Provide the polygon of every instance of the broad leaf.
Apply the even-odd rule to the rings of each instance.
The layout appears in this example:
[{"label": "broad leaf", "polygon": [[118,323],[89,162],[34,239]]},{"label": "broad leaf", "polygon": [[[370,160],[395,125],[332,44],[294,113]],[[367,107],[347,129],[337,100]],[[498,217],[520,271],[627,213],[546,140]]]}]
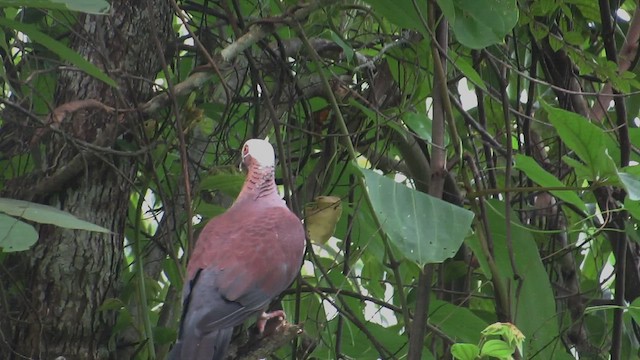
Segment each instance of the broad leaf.
[{"label": "broad leaf", "polygon": [[474,312],[467,308],[457,306],[443,300],[431,299],[429,322],[451,337],[463,342],[476,343],[480,342],[481,331],[489,325],[486,321],[479,317]]},{"label": "broad leaf", "polygon": [[454,358],[458,360],[473,360],[477,359],[480,353],[478,346],[474,344],[462,343],[457,343],[451,346],[451,353]]},{"label": "broad leaf", "polygon": [[624,172],[618,172],[618,175],[627,192],[628,198],[631,200],[636,201],[640,200],[640,165],[633,166],[624,168]]},{"label": "broad leaf", "polygon": [[28,249],[38,240],[38,232],[30,225],[12,217],[0,213],[0,248],[5,252],[10,252],[23,251]]},{"label": "broad leaf", "polygon": [[404,256],[420,265],[431,263],[439,263],[455,254],[469,231],[473,213],[463,208],[451,204],[418,191],[409,188],[371,170],[361,169],[366,181],[367,188],[373,208],[381,224],[382,228],[394,245],[398,247]]},{"label": "broad leaf", "polygon": [[106,14],[109,9],[109,3],[104,0],[23,0],[0,0],[0,7],[30,7],[44,9],[68,9],[68,10],[94,14]]},{"label": "broad leaf", "polygon": [[27,35],[33,41],[39,43],[58,55],[62,59],[68,61],[90,75],[100,80],[113,87],[117,87],[116,82],[103,72],[96,66],[84,58],[79,54],[65,45],[39,30],[35,26],[0,17],[0,25],[17,30]]},{"label": "broad leaf", "polygon": [[[564,187],[564,184],[552,174],[543,169],[533,158],[523,155],[518,154],[516,157],[516,162],[515,167],[520,170],[521,170],[533,181],[543,187]],[[551,193],[564,201],[575,205],[582,210],[586,210],[585,204],[576,193],[575,191],[567,190],[568,191],[560,190],[550,190]]]},{"label": "broad leaf", "polygon": [[569,359],[565,354],[554,354],[555,346],[562,346],[557,335],[559,331],[555,300],[548,276],[540,257],[536,243],[530,231],[519,222],[517,214],[512,211],[511,222],[511,236],[515,261],[521,280],[515,280],[507,245],[504,201],[490,200],[486,202],[488,210],[489,232],[492,236],[496,264],[505,284],[505,288],[511,290],[510,294],[513,305],[513,311],[516,315],[515,325],[520,329],[526,338],[524,359],[529,355],[536,354],[542,359]]},{"label": "broad leaf", "polygon": [[[504,37],[513,29],[517,22],[518,18],[518,8],[515,0],[438,0],[439,5],[444,12],[451,25],[453,31],[457,39],[460,43],[473,49],[478,49],[502,42]],[[452,8],[455,10],[452,16]]]},{"label": "broad leaf", "polygon": [[243,184],[245,180],[245,176],[236,170],[229,167],[221,167],[213,170],[213,173],[205,177],[198,185],[198,191],[209,191],[211,192],[220,191],[233,198],[236,198],[240,192]]},{"label": "broad leaf", "polygon": [[545,104],[543,104],[549,115],[549,119],[564,143],[579,156],[589,170],[589,180],[596,181],[603,181],[612,180],[617,181],[617,171],[615,163],[608,153],[606,135],[603,130],[598,127],[585,118],[575,113],[559,109],[553,108]]},{"label": "broad leaf", "polygon": [[418,136],[422,139],[428,141],[426,142],[431,142],[432,138],[432,121],[428,118],[426,114],[421,112],[414,112],[408,111],[403,114],[402,118],[404,123]]},{"label": "broad leaf", "polygon": [[492,339],[483,344],[481,351],[481,356],[487,356],[496,357],[502,359],[506,358],[513,354],[514,350],[509,344],[502,340]]},{"label": "broad leaf", "polygon": [[67,212],[61,210],[50,206],[25,201],[6,198],[0,198],[0,212],[4,213],[11,216],[23,218],[32,221],[45,224],[51,224],[65,228],[92,231],[106,233],[111,231],[102,227],[83,220],[81,220]]},{"label": "broad leaf", "polygon": [[628,211],[630,215],[634,217],[635,219],[640,220],[640,201],[634,201],[632,200],[627,196],[624,201],[624,209]]},{"label": "broad leaf", "polygon": [[[422,32],[423,34],[428,35],[423,22],[420,16],[422,15],[423,19],[427,19],[427,2],[420,1],[416,2],[410,1],[400,1],[378,0],[366,0],[379,15],[383,16],[393,23],[403,28],[408,28]],[[419,4],[421,15],[414,6],[414,3]]]}]

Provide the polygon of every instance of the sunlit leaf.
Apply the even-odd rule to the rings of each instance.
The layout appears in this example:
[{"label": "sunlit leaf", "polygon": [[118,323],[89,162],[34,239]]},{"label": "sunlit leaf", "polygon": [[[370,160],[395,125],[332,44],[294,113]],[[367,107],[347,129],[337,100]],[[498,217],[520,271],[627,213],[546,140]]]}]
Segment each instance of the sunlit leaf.
[{"label": "sunlit leaf", "polygon": [[513,353],[515,349],[510,346],[509,344],[504,341],[495,339],[487,340],[483,345],[481,349],[481,356],[490,356],[500,358],[502,359],[507,357]]},{"label": "sunlit leaf", "polygon": [[477,359],[480,353],[480,350],[477,345],[473,344],[463,343],[457,343],[451,346],[451,353],[454,358],[460,360],[473,360]]}]

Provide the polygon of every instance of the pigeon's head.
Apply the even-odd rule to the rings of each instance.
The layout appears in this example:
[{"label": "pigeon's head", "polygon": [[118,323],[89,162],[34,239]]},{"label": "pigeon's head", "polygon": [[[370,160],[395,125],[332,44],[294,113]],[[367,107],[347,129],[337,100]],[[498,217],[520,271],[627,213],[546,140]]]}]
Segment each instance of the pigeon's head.
[{"label": "pigeon's head", "polygon": [[262,168],[275,166],[275,156],[273,147],[268,141],[260,139],[251,139],[246,141],[242,149],[242,165],[247,168],[249,168],[253,165]]}]

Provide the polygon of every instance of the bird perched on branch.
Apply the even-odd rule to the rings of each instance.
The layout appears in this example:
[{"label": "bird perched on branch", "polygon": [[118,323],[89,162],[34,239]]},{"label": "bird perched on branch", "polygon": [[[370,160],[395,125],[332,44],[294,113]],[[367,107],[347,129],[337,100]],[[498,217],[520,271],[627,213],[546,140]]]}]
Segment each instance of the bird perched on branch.
[{"label": "bird perched on branch", "polygon": [[241,191],[234,203],[225,213],[210,220],[206,225],[199,236],[187,267],[188,278],[183,290],[183,309],[178,340],[169,358],[176,360],[220,360],[224,359],[235,326],[240,324],[253,314],[258,315],[257,327],[261,333],[268,319],[285,316],[282,311],[264,312],[271,301],[291,284],[297,275],[302,263],[305,246],[305,233],[301,221],[288,208],[278,194],[274,178],[275,157],[273,147],[266,140],[250,139],[244,145],[242,151],[242,162],[248,173]]}]

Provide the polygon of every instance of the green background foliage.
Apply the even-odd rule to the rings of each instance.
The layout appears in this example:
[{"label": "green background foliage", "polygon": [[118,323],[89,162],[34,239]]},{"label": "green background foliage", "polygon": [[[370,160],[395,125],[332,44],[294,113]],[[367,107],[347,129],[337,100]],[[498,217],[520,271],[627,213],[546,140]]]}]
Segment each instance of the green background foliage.
[{"label": "green background foliage", "polygon": [[[115,320],[101,325],[109,335],[89,357],[164,358],[176,339],[185,269],[191,247],[206,220],[223,213],[240,191],[244,177],[237,167],[243,142],[252,137],[268,138],[276,150],[278,187],[292,210],[305,220],[304,208],[319,196],[338,196],[343,212],[329,241],[309,242],[300,276],[278,302],[292,324],[302,324],[303,332],[262,356],[277,359],[444,359],[509,358],[518,346],[513,334],[523,334],[520,359],[629,359],[638,357],[638,301],[640,294],[640,130],[637,70],[640,12],[636,2],[459,0],[401,1],[176,1],[150,1],[148,5],[170,7],[172,38],[164,44],[149,30],[132,37],[121,33],[123,48],[152,43],[162,64],[154,77],[141,78],[93,53],[80,51],[78,44],[93,41],[82,31],[83,21],[104,22],[114,18],[121,2],[89,1],[0,1],[1,98],[0,109],[0,266],[9,278],[0,293],[8,310],[15,308],[32,282],[30,274],[12,270],[15,265],[41,257],[49,236],[59,227],[113,237],[123,261],[114,267],[115,291],[101,301],[96,313]],[[81,196],[89,203],[95,193],[124,191],[129,206],[118,209],[123,221],[102,221],[65,204],[66,196],[94,177],[98,168],[112,170],[126,186],[106,188],[98,184]],[[70,88],[58,79],[63,71],[77,72],[105,86],[110,96],[85,98],[83,88]],[[89,121],[96,111],[114,116],[114,135],[103,140],[105,129]],[[37,187],[61,171],[74,166],[80,169],[63,183]],[[148,98],[122,97],[122,89],[150,89]],[[233,344],[244,345],[245,331],[237,331]],[[23,349],[33,345],[13,340],[8,348]],[[77,93],[71,102],[59,103],[60,94]],[[79,254],[65,268],[81,270]],[[79,160],[54,154],[71,149]],[[75,287],[92,289],[91,276]],[[53,339],[44,337],[38,341],[53,348]],[[3,331],[18,331],[9,321]]]}]

